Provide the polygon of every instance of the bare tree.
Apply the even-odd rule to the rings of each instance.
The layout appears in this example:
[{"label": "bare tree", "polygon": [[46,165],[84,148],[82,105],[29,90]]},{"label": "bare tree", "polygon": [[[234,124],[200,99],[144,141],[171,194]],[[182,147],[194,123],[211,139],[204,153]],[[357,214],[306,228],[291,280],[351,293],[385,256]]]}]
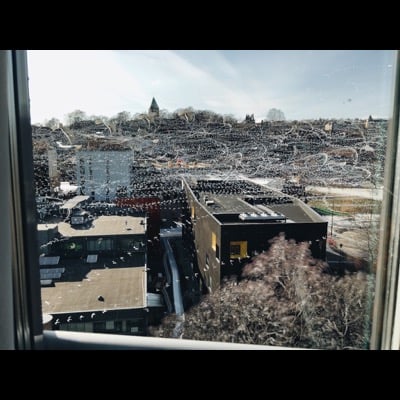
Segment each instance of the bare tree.
[{"label": "bare tree", "polygon": [[172,117],[172,113],[171,113],[166,109],[161,109],[159,113],[160,117],[160,118],[167,119],[171,119]]},{"label": "bare tree", "polygon": [[283,121],[285,120],[285,116],[283,112],[283,111],[280,110],[275,108],[273,108],[269,110],[267,114],[267,119],[271,121]]},{"label": "bare tree", "polygon": [[184,108],[178,109],[173,112],[173,115],[184,119],[189,122],[189,121],[193,121],[193,120],[195,116],[196,112],[193,108],[194,107],[188,107]]},{"label": "bare tree", "polygon": [[67,125],[71,125],[77,122],[80,122],[87,119],[87,116],[85,112],[80,110],[76,110],[66,115],[66,119]]},{"label": "bare tree", "polygon": [[60,121],[56,118],[52,118],[49,120],[44,122],[43,125],[48,127],[52,129],[53,130],[58,129],[60,126]]},{"label": "bare tree", "polygon": [[[325,264],[312,258],[307,243],[297,244],[281,236],[273,240],[269,251],[256,257],[244,268],[241,280],[229,279],[214,293],[204,297],[202,301],[185,314],[182,338],[204,340],[326,349],[367,348],[368,344],[368,317],[371,301],[369,297],[371,278],[364,273],[350,274],[340,277],[327,273]],[[153,334],[172,338],[176,322],[173,316],[169,316]]]},{"label": "bare tree", "polygon": [[237,120],[232,114],[225,114],[223,117],[223,122],[226,124],[234,125],[237,124],[238,121]]},{"label": "bare tree", "polygon": [[103,123],[107,123],[109,120],[110,119],[106,116],[102,115],[92,115],[88,117],[87,118],[87,119],[93,121],[97,124]]},{"label": "bare tree", "polygon": [[115,120],[116,123],[119,124],[126,122],[131,119],[131,114],[127,111],[122,111],[118,113],[111,119]]}]

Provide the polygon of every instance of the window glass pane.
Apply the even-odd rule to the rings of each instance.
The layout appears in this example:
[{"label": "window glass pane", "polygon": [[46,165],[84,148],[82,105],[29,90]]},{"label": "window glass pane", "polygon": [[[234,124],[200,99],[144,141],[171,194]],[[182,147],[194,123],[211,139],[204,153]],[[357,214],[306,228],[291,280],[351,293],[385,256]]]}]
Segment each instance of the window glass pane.
[{"label": "window glass pane", "polygon": [[216,242],[217,238],[216,240],[216,234],[214,233],[212,233],[211,240],[211,248],[214,250],[216,250],[216,244],[217,246]]},{"label": "window glass pane", "polygon": [[236,241],[234,242],[230,242],[230,257],[231,259],[238,258],[243,258],[247,257],[247,242],[245,241]]},{"label": "window glass pane", "polygon": [[110,321],[106,321],[106,329],[109,330],[113,330],[114,328],[114,321],[112,320]]},{"label": "window glass pane", "polygon": [[240,244],[232,244],[231,242],[230,249],[230,254],[231,258],[240,258],[241,248]]},{"label": "window glass pane", "polygon": [[42,312],[53,315],[53,329],[76,330],[327,349],[365,348],[369,346],[382,202],[385,191],[383,179],[393,80],[394,51],[32,51],[28,52],[35,186],[40,254],[61,257],[57,265],[41,266]]}]

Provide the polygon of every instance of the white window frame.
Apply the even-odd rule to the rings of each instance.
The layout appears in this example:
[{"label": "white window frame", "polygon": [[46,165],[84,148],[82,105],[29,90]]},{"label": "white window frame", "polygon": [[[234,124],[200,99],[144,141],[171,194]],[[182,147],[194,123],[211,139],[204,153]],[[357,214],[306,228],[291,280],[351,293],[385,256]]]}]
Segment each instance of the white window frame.
[{"label": "white window frame", "polygon": [[393,110],[388,129],[387,146],[385,163],[384,192],[381,215],[379,248],[378,252],[375,294],[372,322],[371,349],[400,350],[400,288],[399,271],[400,259],[399,255],[400,237],[400,128],[399,120],[400,100],[400,50],[396,51],[395,74],[393,92]]}]

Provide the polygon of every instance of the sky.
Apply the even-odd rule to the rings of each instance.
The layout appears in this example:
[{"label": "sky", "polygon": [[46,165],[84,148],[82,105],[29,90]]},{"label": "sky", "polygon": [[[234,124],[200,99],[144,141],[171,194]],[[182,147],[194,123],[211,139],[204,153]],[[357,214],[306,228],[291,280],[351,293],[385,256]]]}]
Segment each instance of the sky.
[{"label": "sky", "polygon": [[254,114],[257,121],[265,119],[269,109],[276,108],[282,110],[288,120],[328,118],[367,118],[370,114],[374,117],[386,118],[390,115],[395,52],[387,50],[284,50],[230,50],[226,51],[206,50],[95,50],[33,50],[28,52],[28,73],[32,123],[41,123],[54,117],[65,123],[66,114],[79,109],[90,115],[113,116],[122,111],[127,111],[133,114],[147,111],[154,96],[160,108],[172,112],[180,108],[191,107],[198,110],[210,110],[223,115],[230,114],[243,121],[246,114]]}]

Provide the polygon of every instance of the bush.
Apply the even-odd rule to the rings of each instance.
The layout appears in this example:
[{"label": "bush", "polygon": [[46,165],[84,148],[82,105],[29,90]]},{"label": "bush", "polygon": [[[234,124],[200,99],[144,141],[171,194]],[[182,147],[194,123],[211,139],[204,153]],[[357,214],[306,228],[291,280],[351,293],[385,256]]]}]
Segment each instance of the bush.
[{"label": "bush", "polygon": [[235,278],[227,279],[216,292],[203,298],[201,302],[186,313],[183,323],[172,316],[167,317],[153,334],[166,337],[175,337],[179,326],[179,337],[189,339],[296,347],[331,349],[356,349],[369,348],[369,327],[372,290],[372,276],[361,272],[336,276],[329,273],[326,264],[312,258],[307,244],[287,240],[282,236],[273,239],[269,251],[254,258],[244,269],[239,281]]}]

